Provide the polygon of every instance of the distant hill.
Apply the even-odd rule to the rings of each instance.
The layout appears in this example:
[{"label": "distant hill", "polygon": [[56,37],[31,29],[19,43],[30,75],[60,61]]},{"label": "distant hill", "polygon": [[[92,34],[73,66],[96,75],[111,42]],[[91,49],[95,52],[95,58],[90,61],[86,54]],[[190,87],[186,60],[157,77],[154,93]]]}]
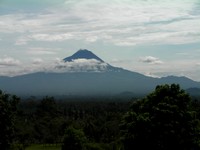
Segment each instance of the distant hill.
[{"label": "distant hill", "polygon": [[190,88],[185,90],[187,91],[185,92],[188,92],[190,95],[200,97],[200,88]]},{"label": "distant hill", "polygon": [[[69,57],[63,59],[65,66],[60,67],[66,71],[62,72],[40,72],[23,75],[12,77],[0,77],[0,89],[7,92],[21,96],[43,96],[50,95],[54,96],[73,95],[104,96],[120,95],[130,97],[133,93],[136,95],[142,95],[146,94],[150,92],[154,89],[156,85],[163,84],[168,84],[175,83],[180,84],[181,88],[187,89],[194,88],[200,88],[200,83],[185,77],[179,77],[173,76],[158,78],[149,77],[139,73],[130,71],[120,68],[112,66],[101,59],[90,51],[86,50],[80,50]],[[71,67],[69,72],[69,66]],[[75,63],[75,66],[72,65]]]}]

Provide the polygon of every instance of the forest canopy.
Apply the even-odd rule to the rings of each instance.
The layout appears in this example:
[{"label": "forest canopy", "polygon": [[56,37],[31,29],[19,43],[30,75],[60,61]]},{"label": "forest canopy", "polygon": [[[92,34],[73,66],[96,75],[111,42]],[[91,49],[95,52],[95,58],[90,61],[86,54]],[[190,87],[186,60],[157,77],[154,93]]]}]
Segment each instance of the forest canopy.
[{"label": "forest canopy", "polygon": [[60,149],[64,150],[69,148],[72,149],[99,150],[119,150],[146,149],[164,150],[173,149],[194,150],[200,148],[200,101],[196,99],[192,99],[185,91],[181,89],[179,85],[172,84],[170,85],[158,85],[153,92],[141,99],[125,100],[111,100],[105,99],[97,100],[93,99],[81,101],[73,100],[57,100],[52,97],[47,96],[40,100],[31,97],[26,100],[21,100],[16,96],[0,92],[0,147],[6,150],[11,149],[19,150],[24,149],[34,144],[42,144],[43,146],[52,145],[56,146]]}]

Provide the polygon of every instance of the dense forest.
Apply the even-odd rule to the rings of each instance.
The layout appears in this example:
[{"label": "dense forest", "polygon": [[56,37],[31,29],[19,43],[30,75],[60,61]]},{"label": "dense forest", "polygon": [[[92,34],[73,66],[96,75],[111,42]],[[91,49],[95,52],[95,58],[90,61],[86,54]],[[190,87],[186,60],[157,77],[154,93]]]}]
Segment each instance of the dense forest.
[{"label": "dense forest", "polygon": [[54,147],[64,150],[122,150],[143,149],[166,150],[171,149],[194,150],[200,149],[200,102],[198,98],[191,98],[185,91],[181,89],[179,85],[174,84],[170,85],[158,85],[153,92],[141,99],[110,99],[102,98],[98,99],[90,98],[81,100],[69,99],[60,100],[47,96],[41,99],[36,99],[35,97],[31,97],[25,100],[21,100],[17,96],[8,94],[0,91],[0,148],[3,150],[24,150],[33,145],[41,145],[45,148]]}]

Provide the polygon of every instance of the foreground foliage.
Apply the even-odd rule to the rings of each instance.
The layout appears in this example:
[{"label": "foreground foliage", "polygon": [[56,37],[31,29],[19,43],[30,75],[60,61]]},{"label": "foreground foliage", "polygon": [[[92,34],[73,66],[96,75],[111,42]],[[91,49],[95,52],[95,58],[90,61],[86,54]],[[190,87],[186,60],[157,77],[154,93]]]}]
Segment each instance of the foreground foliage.
[{"label": "foreground foliage", "polygon": [[81,150],[85,149],[85,144],[87,141],[86,137],[83,131],[79,129],[79,130],[72,127],[70,127],[66,129],[64,138],[63,143],[62,150],[68,150],[66,149],[75,150]]},{"label": "foreground foliage", "polygon": [[15,97],[17,96],[12,96],[8,94],[6,94],[1,91],[0,92],[0,148],[4,150],[5,150],[9,149],[12,142],[13,142],[14,136],[14,129],[15,113],[17,109],[17,103],[19,102],[19,98]]},{"label": "foreground foliage", "polygon": [[167,85],[157,86],[154,92],[153,92],[141,100],[134,102],[132,106],[130,111],[125,115],[123,124],[122,125],[122,132],[124,137],[123,141],[125,150],[132,150],[133,148],[142,149],[166,150],[173,149],[191,150],[195,149],[199,149],[199,132],[199,120],[196,116],[196,111],[191,109],[191,99],[188,94],[184,91],[180,89],[179,85],[171,84],[173,85]]}]

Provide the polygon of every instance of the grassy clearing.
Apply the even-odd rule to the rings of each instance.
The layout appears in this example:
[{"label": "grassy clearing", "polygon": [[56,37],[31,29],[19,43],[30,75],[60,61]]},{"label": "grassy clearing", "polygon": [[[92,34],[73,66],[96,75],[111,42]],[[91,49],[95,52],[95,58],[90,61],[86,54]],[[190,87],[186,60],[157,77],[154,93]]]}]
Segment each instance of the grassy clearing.
[{"label": "grassy clearing", "polygon": [[26,148],[26,150],[61,150],[61,145],[56,145],[58,146],[54,145],[50,146],[46,146],[39,144],[35,144],[37,145],[32,145]]}]

